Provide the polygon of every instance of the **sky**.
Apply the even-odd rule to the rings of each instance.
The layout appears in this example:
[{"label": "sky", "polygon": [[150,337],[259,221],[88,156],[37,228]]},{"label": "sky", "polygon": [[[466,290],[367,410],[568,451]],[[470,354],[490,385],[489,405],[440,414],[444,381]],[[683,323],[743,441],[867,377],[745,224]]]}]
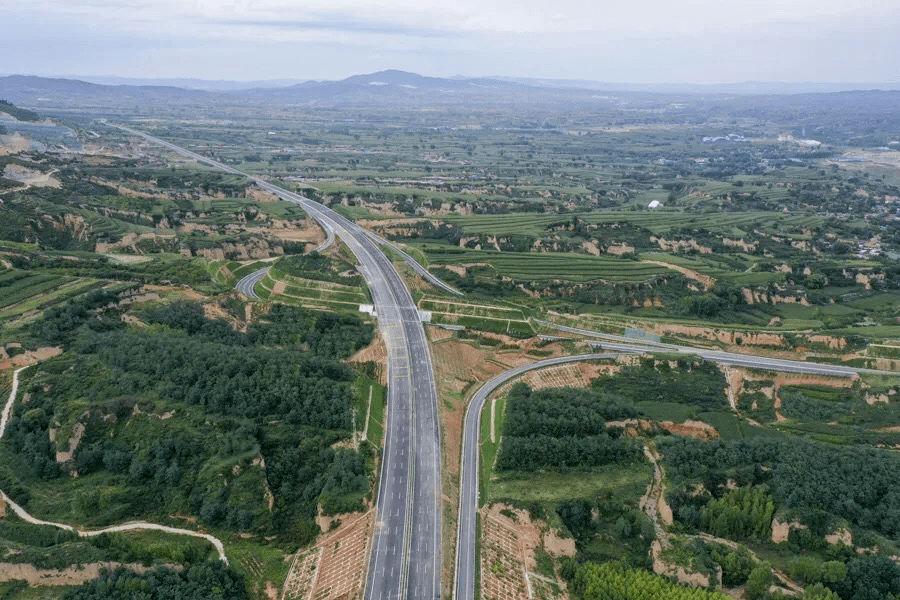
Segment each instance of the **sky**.
[{"label": "sky", "polygon": [[212,80],[335,79],[387,69],[399,69],[432,76],[507,76],[631,83],[833,82],[838,83],[900,83],[900,3],[895,0],[256,0],[3,0],[0,4],[0,74],[111,76],[150,78],[188,77]]}]

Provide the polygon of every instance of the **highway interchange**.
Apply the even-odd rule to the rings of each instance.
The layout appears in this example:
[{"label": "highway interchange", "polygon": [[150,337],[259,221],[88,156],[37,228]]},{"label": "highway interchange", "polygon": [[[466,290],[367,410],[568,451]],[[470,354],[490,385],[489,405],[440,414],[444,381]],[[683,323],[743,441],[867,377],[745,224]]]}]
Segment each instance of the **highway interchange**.
[{"label": "highway interchange", "polygon": [[605,341],[591,342],[607,352],[603,353],[557,357],[520,366],[498,375],[481,386],[469,402],[464,421],[460,468],[460,498],[454,594],[455,600],[471,600],[475,599],[476,515],[479,506],[478,487],[480,417],[483,406],[492,393],[503,384],[527,371],[565,363],[613,358],[622,353],[666,352],[697,356],[721,364],[769,370],[841,377],[851,377],[859,373],[896,374],[891,372],[761,357],[653,342],[643,342],[620,336],[604,334],[582,329],[558,325],[544,321],[536,321],[542,326],[555,329],[584,338],[590,338]]},{"label": "highway interchange", "polygon": [[481,386],[468,404],[465,416],[460,467],[460,498],[456,555],[456,570],[454,590],[454,597],[460,600],[470,600],[475,598],[476,548],[476,515],[479,505],[478,491],[479,455],[479,438],[482,408],[492,392],[508,381],[530,370],[571,362],[611,358],[615,358],[617,354],[588,354],[553,358],[517,367],[498,375]]},{"label": "highway interchange", "polygon": [[[457,295],[461,293],[440,281],[400,249],[321,204],[223,164],[122,125],[116,127],[209,166],[249,178],[261,188],[300,206],[326,230],[328,246],[336,234],[344,241],[360,262],[359,268],[369,286],[388,353],[388,411],[376,508],[376,532],[372,545],[365,594],[365,599],[435,599],[440,597],[441,552],[441,463],[436,391],[429,347],[415,302],[409,290],[379,245],[389,245],[419,274],[438,287]],[[471,600],[475,598],[475,517],[478,507],[478,439],[481,407],[496,387],[528,370],[569,362],[615,357],[619,353],[663,352],[689,354],[722,364],[761,369],[846,377],[862,372],[887,373],[882,371],[777,359],[638,340],[538,321],[539,325],[589,339],[607,353],[560,357],[525,365],[499,375],[481,387],[471,401],[465,416],[461,463],[461,482],[454,599]],[[256,297],[253,287],[266,274],[263,268],[244,277],[237,288],[248,297]]]},{"label": "highway interchange", "polygon": [[263,189],[300,206],[328,232],[336,233],[347,245],[360,262],[359,269],[367,281],[377,313],[379,326],[387,348],[388,402],[387,423],[376,506],[376,529],[369,561],[365,598],[373,600],[408,599],[432,600],[440,597],[441,541],[440,445],[435,387],[430,352],[417,308],[407,287],[389,260],[364,229],[321,204],[193,152],[127,127],[116,127],[187,157],[226,172],[247,177]]}]

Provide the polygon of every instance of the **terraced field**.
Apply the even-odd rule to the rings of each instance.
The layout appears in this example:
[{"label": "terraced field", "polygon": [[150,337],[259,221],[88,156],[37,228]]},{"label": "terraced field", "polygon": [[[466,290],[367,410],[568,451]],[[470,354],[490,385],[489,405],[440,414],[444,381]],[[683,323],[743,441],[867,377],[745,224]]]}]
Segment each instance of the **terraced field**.
[{"label": "terraced field", "polygon": [[525,313],[520,308],[447,301],[429,298],[425,298],[419,302],[419,309],[432,312],[431,323],[459,326],[477,330],[511,335],[515,337],[529,337],[533,335],[534,331]]},{"label": "terraced field", "polygon": [[588,223],[600,224],[611,223],[624,223],[645,228],[658,236],[684,227],[703,228],[722,235],[742,237],[754,229],[769,233],[776,233],[791,229],[815,227],[825,222],[826,217],[801,215],[786,215],[782,213],[757,211],[746,212],[697,214],[672,210],[642,211],[626,211],[616,210],[584,213],[556,214],[538,214],[530,213],[483,215],[449,216],[443,218],[446,222],[459,226],[466,234],[481,234],[494,235],[498,233],[540,236],[549,224],[570,222],[573,217],[578,217]]},{"label": "terraced field", "polygon": [[340,311],[358,311],[360,304],[367,304],[372,302],[363,288],[301,278],[283,274],[274,269],[268,272],[256,286],[255,290],[260,298],[312,308]]},{"label": "terraced field", "polygon": [[79,208],[74,211],[84,218],[96,234],[104,234],[116,236],[126,233],[132,232],[141,233],[158,231],[154,228],[135,224],[105,216],[89,209]]},{"label": "terraced field", "polygon": [[779,271],[755,271],[755,262],[743,261],[733,255],[727,257],[715,256],[687,256],[679,254],[657,253],[641,253],[641,259],[662,262],[689,269],[717,280],[726,279],[740,285],[765,285],[771,282],[784,282],[785,274]]},{"label": "terraced field", "polygon": [[71,277],[62,275],[32,272],[14,269],[0,270],[0,319],[5,319],[21,315],[29,311],[43,309],[73,297],[90,289],[97,285],[97,280]]},{"label": "terraced field", "polygon": [[534,281],[566,280],[571,282],[606,281],[633,283],[645,281],[655,276],[672,273],[667,267],[637,262],[625,259],[556,253],[537,253],[503,252],[484,250],[465,250],[444,246],[424,245],[420,247],[426,254],[429,264],[433,266],[446,265],[484,264],[492,267],[498,274],[515,279]]}]

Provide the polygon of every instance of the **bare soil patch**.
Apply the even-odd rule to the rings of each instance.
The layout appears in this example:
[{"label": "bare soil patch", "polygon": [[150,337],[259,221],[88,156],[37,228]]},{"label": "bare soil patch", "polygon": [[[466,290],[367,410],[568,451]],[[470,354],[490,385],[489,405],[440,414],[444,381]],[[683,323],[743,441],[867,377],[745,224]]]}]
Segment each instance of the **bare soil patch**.
[{"label": "bare soil patch", "polygon": [[706,290],[711,289],[715,284],[715,279],[711,277],[702,274],[694,270],[685,267],[662,261],[650,260],[641,261],[641,262],[665,267],[676,271],[684,275],[688,278],[697,281],[703,285]]},{"label": "bare soil patch", "polygon": [[564,590],[566,585],[558,580],[550,580],[534,572],[536,568],[535,550],[539,548],[557,556],[571,556],[575,554],[574,540],[561,538],[556,531],[549,530],[542,524],[531,521],[527,512],[501,504],[495,504],[480,511],[482,528],[481,551],[481,581],[482,597],[500,600],[524,600],[533,598],[535,589],[540,588],[545,592],[551,592],[544,583],[552,583]]},{"label": "bare soil patch", "polygon": [[325,233],[321,227],[313,220],[308,218],[300,221],[272,220],[272,226],[268,228],[268,232],[277,239],[289,241],[302,241],[317,245],[322,243],[326,237]]},{"label": "bare soil patch", "polygon": [[53,176],[53,172],[48,173],[44,173],[38,170],[32,169],[15,164],[7,164],[3,172],[3,176],[8,179],[22,183],[27,187],[44,187],[61,188],[61,182]]},{"label": "bare soil patch", "polygon": [[702,421],[689,419],[680,424],[669,421],[663,421],[659,423],[662,428],[670,432],[675,434],[703,439],[714,439],[719,437],[718,431],[712,426]]},{"label": "bare soil patch", "polygon": [[82,423],[78,422],[73,427],[72,435],[69,439],[67,445],[68,450],[57,450],[55,457],[56,463],[63,463],[71,461],[86,431],[85,427]]},{"label": "bare soil patch", "polygon": [[155,285],[148,285],[144,286],[144,290],[151,292],[174,294],[180,295],[191,300],[204,300],[208,298],[206,296],[190,288],[177,286]]},{"label": "bare soil patch", "polygon": [[252,187],[247,190],[248,196],[255,201],[260,203],[275,202],[280,201],[280,198],[276,195],[261,189]]},{"label": "bare soil patch", "polygon": [[28,151],[31,147],[31,141],[18,133],[7,135],[0,135],[0,156],[19,153]]},{"label": "bare soil patch", "polygon": [[360,597],[365,578],[369,545],[375,521],[375,512],[371,510],[363,514],[342,515],[342,525],[321,539],[314,547],[303,550],[296,555],[284,585],[282,598],[304,600],[347,600]]},{"label": "bare soil patch", "polygon": [[360,364],[367,362],[375,362],[378,366],[378,381],[383,385],[387,385],[386,374],[385,369],[381,366],[386,363],[387,351],[385,343],[381,335],[380,331],[377,331],[372,343],[368,346],[359,350],[346,360],[347,362]]},{"label": "bare soil patch", "polygon": [[149,262],[153,260],[152,257],[140,255],[123,254],[105,253],[103,255],[115,262],[121,264],[137,264]]},{"label": "bare soil patch", "polygon": [[121,566],[140,574],[147,572],[151,568],[140,564],[129,564],[114,562],[100,562],[98,563],[87,563],[71,566],[64,569],[40,569],[30,564],[8,563],[0,563],[0,582],[7,582],[17,580],[23,580],[32,586],[70,586],[79,585],[99,577],[102,569],[113,570]]},{"label": "bare soil patch", "polygon": [[63,349],[59,347],[43,347],[35,350],[28,350],[11,358],[0,360],[0,370],[15,368],[32,365],[47,359],[60,355]]},{"label": "bare soil patch", "polygon": [[786,343],[782,335],[778,334],[749,332],[738,332],[726,330],[720,330],[709,327],[694,326],[674,324],[656,324],[653,328],[655,333],[662,335],[678,335],[693,338],[700,338],[723,343],[732,346],[737,346],[740,339],[740,345],[747,345],[777,347],[784,347]]}]

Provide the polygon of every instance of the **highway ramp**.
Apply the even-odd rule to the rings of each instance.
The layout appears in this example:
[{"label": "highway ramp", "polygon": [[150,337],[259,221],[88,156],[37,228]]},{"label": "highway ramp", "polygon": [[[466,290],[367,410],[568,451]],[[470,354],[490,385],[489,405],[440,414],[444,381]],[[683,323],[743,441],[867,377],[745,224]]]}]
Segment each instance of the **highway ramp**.
[{"label": "highway ramp", "polygon": [[896,372],[839,365],[773,358],[667,343],[647,341],[562,325],[535,319],[538,325],[583,337],[598,340],[594,345],[603,349],[616,352],[643,353],[657,352],[695,355],[709,361],[721,364],[766,370],[788,372],[837,377],[852,377],[858,374],[900,375]]},{"label": "highway ramp", "polygon": [[339,236],[356,256],[368,285],[377,311],[379,328],[387,346],[388,404],[385,439],[376,504],[376,528],[371,551],[365,595],[366,600],[434,600],[440,597],[441,541],[440,445],[436,395],[430,352],[417,308],[408,289],[390,261],[363,228],[321,204],[203,156],[128,127],[115,126],[187,157],[226,172],[247,177],[263,189],[300,206],[327,230]]},{"label": "highway ramp", "polygon": [[265,267],[263,268],[252,272],[241,279],[235,284],[235,289],[248,298],[254,299],[259,297],[254,290],[255,286],[266,274],[271,267]]},{"label": "highway ramp", "polygon": [[476,547],[478,542],[476,538],[476,517],[479,505],[478,491],[480,418],[484,404],[494,391],[508,381],[528,371],[565,363],[616,358],[617,354],[609,353],[600,353],[558,357],[535,362],[517,367],[498,375],[481,386],[468,404],[464,421],[460,468],[460,498],[456,552],[456,573],[454,587],[454,600],[475,600]]}]

